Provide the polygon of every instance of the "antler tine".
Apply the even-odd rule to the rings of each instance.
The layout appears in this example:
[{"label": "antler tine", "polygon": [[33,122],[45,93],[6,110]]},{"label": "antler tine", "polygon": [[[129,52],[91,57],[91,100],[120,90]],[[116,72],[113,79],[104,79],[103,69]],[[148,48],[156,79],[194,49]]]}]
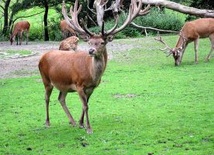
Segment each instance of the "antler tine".
[{"label": "antler tine", "polygon": [[116,15],[115,20],[115,24],[110,30],[105,33],[104,30],[104,23],[103,21],[102,30],[102,35],[106,35],[106,37],[109,33],[107,32],[112,32],[116,29],[118,25],[119,17],[120,16]]},{"label": "antler tine", "polygon": [[[168,54],[167,57],[171,55],[172,54],[171,50],[172,52],[172,48],[169,47],[163,40],[161,36],[158,37],[160,38],[153,38],[156,40],[160,42],[165,45],[165,48],[159,50],[164,51],[165,51],[164,53]],[[166,51],[166,50],[167,50],[168,51]]]},{"label": "antler tine", "polygon": [[[105,35],[113,35],[119,32],[124,29],[127,25],[131,23],[133,19],[137,16],[141,9],[142,5],[142,0],[139,0],[137,5],[137,0],[131,0],[131,3],[129,7],[129,11],[128,16],[123,24],[124,25],[122,25],[118,28],[113,29],[113,28],[105,33],[107,34]],[[117,19],[116,21],[116,24],[115,25],[119,24],[118,23]]]},{"label": "antler tine", "polygon": [[67,24],[80,34],[85,35],[93,35],[93,33],[92,33],[87,29],[85,25],[84,26],[84,30],[80,25],[78,19],[78,15],[80,12],[82,8],[82,6],[81,4],[78,9],[78,5],[78,0],[75,0],[74,9],[71,5],[70,10],[70,12],[71,18],[68,17],[65,4],[65,1],[63,1],[62,8],[62,13],[65,19]]}]

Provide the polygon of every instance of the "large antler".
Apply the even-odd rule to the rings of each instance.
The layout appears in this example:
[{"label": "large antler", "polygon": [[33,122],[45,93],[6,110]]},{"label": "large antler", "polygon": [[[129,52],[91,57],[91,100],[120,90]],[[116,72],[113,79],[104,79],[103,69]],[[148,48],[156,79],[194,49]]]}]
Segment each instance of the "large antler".
[{"label": "large antler", "polygon": [[[148,13],[149,7],[147,7],[147,9],[142,10],[141,11],[142,6],[142,0],[131,0],[131,3],[129,7],[129,12],[127,17],[124,23],[119,28],[113,29],[110,30],[105,33],[107,35],[113,35],[121,31],[122,30],[134,20],[134,18],[141,14],[145,13],[145,15],[147,11]],[[140,14],[140,10],[141,12]]]},{"label": "large antler", "polygon": [[103,20],[105,11],[105,8],[104,8],[108,2],[108,0],[95,0],[93,6],[96,10],[97,18],[97,22],[100,27],[102,27]]},{"label": "large antler", "polygon": [[93,33],[89,31],[87,27],[86,26],[85,21],[84,23],[82,19],[81,21],[82,23],[84,28],[81,27],[78,20],[78,15],[80,12],[82,8],[82,6],[81,4],[78,8],[78,0],[75,0],[74,8],[71,6],[70,10],[70,14],[71,18],[68,17],[66,8],[65,1],[63,1],[62,8],[62,13],[68,25],[71,27],[80,34],[83,35],[93,35]]},{"label": "large antler", "polygon": [[159,50],[164,51],[164,53],[168,54],[167,57],[171,55],[172,54],[172,50],[174,50],[168,46],[162,38],[160,35],[159,37],[155,38],[154,39],[160,42],[165,45],[165,48]]}]

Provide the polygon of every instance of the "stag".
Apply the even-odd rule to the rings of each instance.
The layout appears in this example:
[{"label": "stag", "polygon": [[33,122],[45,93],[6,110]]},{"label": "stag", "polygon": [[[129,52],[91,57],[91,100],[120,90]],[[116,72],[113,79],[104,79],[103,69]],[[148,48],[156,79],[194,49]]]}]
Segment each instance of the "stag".
[{"label": "stag", "polygon": [[214,19],[212,18],[200,18],[202,19],[193,20],[195,21],[186,22],[180,31],[179,37],[176,45],[175,48],[171,48],[164,42],[162,38],[155,38],[162,43],[166,46],[165,50],[167,50],[168,55],[173,55],[175,62],[175,66],[177,66],[181,64],[182,58],[184,54],[186,48],[189,43],[194,42],[195,58],[195,63],[198,63],[198,50],[199,38],[209,38],[211,43],[211,49],[209,53],[206,58],[206,61],[209,61],[214,48]]},{"label": "stag", "polygon": [[86,23],[82,20],[78,21],[78,15],[80,12],[82,7],[81,4],[78,8],[78,0],[75,0],[74,7],[71,7],[70,12],[72,18],[68,17],[65,7],[65,3],[63,2],[62,12],[65,19],[69,26],[79,33],[83,39],[88,42],[89,46],[90,46],[89,50],[79,50],[78,48],[76,52],[64,51],[59,51],[53,50],[48,52],[42,56],[39,62],[39,68],[45,89],[46,116],[46,125],[49,126],[50,125],[49,112],[49,102],[51,93],[54,87],[59,90],[59,95],[58,99],[68,118],[70,123],[75,127],[76,124],[73,118],[66,105],[65,99],[68,92],[77,92],[82,102],[82,111],[81,116],[79,122],[79,126],[84,129],[84,119],[86,116],[86,129],[87,133],[92,133],[92,129],[89,121],[88,106],[89,99],[93,92],[96,87],[100,84],[101,78],[105,70],[107,63],[107,51],[106,47],[107,43],[113,40],[113,36],[125,28],[138,14],[141,9],[142,5],[141,1],[132,0],[129,9],[129,13],[126,20],[124,22],[119,28],[118,25],[118,19],[119,17],[115,19],[115,24],[110,30],[106,31],[104,29],[104,22],[102,23],[101,32],[100,34],[93,33],[87,28]]},{"label": "stag", "polygon": [[22,43],[22,36],[23,32],[26,32],[26,44],[28,44],[28,35],[30,27],[30,23],[27,21],[19,21],[21,22],[17,22],[14,27],[13,32],[10,36],[10,41],[12,46],[14,39],[15,41],[15,37],[17,37],[17,46],[18,44],[21,45]]}]

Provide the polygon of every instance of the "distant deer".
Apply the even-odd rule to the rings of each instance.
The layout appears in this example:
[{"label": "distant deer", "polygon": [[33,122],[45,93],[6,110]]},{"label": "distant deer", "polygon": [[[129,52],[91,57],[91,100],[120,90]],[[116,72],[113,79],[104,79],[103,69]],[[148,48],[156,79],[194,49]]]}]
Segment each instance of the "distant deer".
[{"label": "distant deer", "polygon": [[22,37],[23,33],[27,32],[26,33],[26,44],[28,44],[28,38],[30,26],[30,23],[27,21],[19,21],[21,22],[17,22],[14,26],[13,32],[11,36],[10,34],[10,41],[12,46],[14,39],[15,41],[15,37],[17,37],[17,46],[18,44],[21,45],[22,43]]},{"label": "distant deer", "polygon": [[87,133],[92,133],[92,129],[90,125],[88,111],[88,105],[89,99],[92,94],[94,90],[99,84],[101,82],[101,78],[105,70],[107,62],[107,53],[106,44],[113,40],[113,36],[117,33],[124,29],[138,14],[142,6],[142,2],[137,3],[137,0],[132,0],[129,9],[129,13],[127,18],[123,24],[118,29],[118,18],[115,19],[115,24],[111,30],[105,31],[104,28],[104,22],[103,22],[100,34],[95,34],[89,31],[85,23],[81,19],[82,27],[81,27],[78,20],[78,15],[81,10],[81,4],[78,9],[78,0],[76,0],[74,6],[73,10],[71,9],[71,14],[72,20],[67,15],[64,2],[63,3],[62,12],[68,24],[84,38],[84,41],[87,41],[90,47],[89,50],[77,50],[77,52],[63,51],[58,51],[54,50],[50,51],[43,55],[39,62],[39,68],[45,89],[46,115],[46,125],[49,126],[50,125],[49,114],[49,101],[51,93],[54,86],[60,91],[58,99],[68,118],[70,123],[75,127],[76,124],[66,105],[65,99],[68,92],[77,92],[82,102],[82,113],[79,122],[80,127],[84,129],[84,117],[86,117],[86,127]]},{"label": "distant deer", "polygon": [[76,51],[79,40],[79,38],[75,36],[70,36],[72,37],[69,37],[65,39],[62,41],[61,42],[59,48],[59,50],[64,50],[71,51],[73,51],[71,50]]},{"label": "distant deer", "polygon": [[63,39],[64,39],[71,36],[76,36],[76,34],[73,28],[68,25],[65,20],[61,20],[60,23],[60,28],[62,33]]},{"label": "distant deer", "polygon": [[212,18],[200,18],[202,19],[193,20],[195,21],[186,22],[180,31],[180,36],[175,47],[176,48],[170,48],[161,38],[157,39],[156,37],[156,40],[161,41],[166,47],[165,49],[169,51],[167,52],[170,56],[172,54],[174,58],[176,67],[177,66],[180,65],[182,60],[183,55],[186,48],[189,43],[194,41],[195,59],[195,63],[198,63],[198,48],[199,38],[205,38],[209,37],[211,44],[211,49],[209,53],[206,58],[206,61],[209,61],[214,48],[214,19]]}]

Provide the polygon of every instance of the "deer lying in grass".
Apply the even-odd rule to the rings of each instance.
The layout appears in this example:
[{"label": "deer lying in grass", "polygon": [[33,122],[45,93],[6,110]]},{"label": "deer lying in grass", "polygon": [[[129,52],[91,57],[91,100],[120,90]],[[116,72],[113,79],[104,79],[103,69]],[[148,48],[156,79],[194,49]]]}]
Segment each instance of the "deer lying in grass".
[{"label": "deer lying in grass", "polygon": [[73,51],[71,50],[76,51],[79,40],[79,38],[75,36],[70,36],[72,37],[69,37],[65,39],[62,41],[61,42],[59,48],[59,50],[62,50],[71,51]]},{"label": "deer lying in grass", "polygon": [[68,18],[65,8],[65,4],[63,3],[62,11],[65,18],[70,27],[71,27],[80,34],[88,43],[90,47],[88,51],[83,51],[77,50],[77,52],[63,51],[58,51],[54,50],[50,51],[43,55],[39,62],[39,68],[43,83],[45,87],[46,117],[46,125],[49,126],[50,125],[49,114],[49,101],[51,93],[54,86],[60,91],[58,99],[68,118],[70,123],[75,127],[76,124],[66,105],[65,99],[68,92],[77,92],[82,102],[82,113],[79,122],[80,127],[84,128],[84,117],[86,117],[86,127],[87,133],[92,133],[92,129],[90,125],[88,111],[88,105],[89,99],[94,90],[99,84],[102,76],[105,70],[107,62],[107,53],[106,44],[113,40],[114,35],[122,30],[136,17],[142,6],[142,2],[137,3],[137,0],[132,0],[129,9],[129,13],[127,18],[123,24],[118,28],[118,18],[116,18],[115,24],[113,28],[107,31],[104,30],[104,22],[103,22],[100,34],[95,34],[91,32],[87,29],[86,24],[82,20],[82,28],[80,25],[78,19],[78,15],[81,10],[81,4],[78,9],[78,0],[76,0],[74,6],[73,11],[71,8],[71,15],[72,19]]},{"label": "deer lying in grass", "polygon": [[28,35],[30,27],[30,23],[27,21],[19,21],[21,22],[17,22],[14,27],[13,32],[10,36],[10,41],[12,46],[14,39],[15,41],[15,37],[17,37],[17,46],[18,44],[21,45],[22,43],[22,38],[23,32],[26,32],[26,44],[28,44]]},{"label": "deer lying in grass", "polygon": [[178,40],[175,48],[171,48],[160,38],[155,40],[161,41],[160,42],[162,43],[167,47],[164,49],[169,51],[167,52],[170,56],[172,54],[174,58],[176,67],[177,66],[180,65],[182,60],[183,55],[186,48],[189,43],[194,41],[195,59],[195,63],[198,63],[198,48],[199,38],[207,38],[209,37],[211,44],[211,49],[209,53],[206,58],[206,61],[209,61],[214,48],[214,19],[212,18],[203,18],[188,22],[185,23],[180,32],[180,36]]}]

